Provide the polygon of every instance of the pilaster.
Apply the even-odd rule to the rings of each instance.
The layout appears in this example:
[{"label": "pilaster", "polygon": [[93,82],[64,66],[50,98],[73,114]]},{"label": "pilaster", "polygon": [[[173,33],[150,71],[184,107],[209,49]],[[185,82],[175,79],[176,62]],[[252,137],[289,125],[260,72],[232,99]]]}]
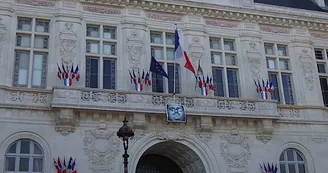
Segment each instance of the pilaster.
[{"label": "pilaster", "polygon": [[293,89],[294,87],[293,93],[295,104],[300,105],[323,105],[321,92],[319,80],[316,65],[314,52],[312,42],[310,39],[308,29],[304,28],[293,28],[292,32],[291,43],[289,47],[292,56],[291,61],[291,67],[293,70]]},{"label": "pilaster", "polygon": [[[198,63],[200,62],[204,75],[212,76],[211,64],[211,60],[209,54],[208,55],[209,49],[209,43],[206,36],[205,22],[202,17],[188,15],[183,17],[183,26],[181,27],[183,35],[183,37],[181,33],[180,35],[183,39],[184,44],[180,43],[183,44],[184,48],[188,53],[189,58],[197,74]],[[181,78],[183,81],[181,84],[183,89],[182,94],[193,95],[199,95],[199,90],[196,86],[196,81],[194,75],[188,70],[182,66],[180,67],[181,71]],[[211,90],[209,95],[215,95]]]},{"label": "pilaster", "polygon": [[[150,61],[150,56],[149,41],[145,41],[150,39],[147,33],[147,26],[145,16],[145,12],[141,10],[137,9],[130,8],[122,9],[122,16],[123,20],[121,21],[121,25],[122,31],[120,39],[122,43],[122,52],[120,61],[118,63],[118,67],[121,67],[117,71],[121,76],[123,78],[118,80],[118,90],[133,90],[133,86],[130,84],[129,80],[125,80],[130,78],[128,71],[130,70],[132,72],[134,69],[135,74],[138,74],[138,68],[141,76],[143,69],[146,73],[149,69]],[[147,92],[151,92],[151,87],[145,87],[143,90]]]},{"label": "pilaster", "polygon": [[[266,65],[265,59],[262,56],[263,54],[261,50],[262,40],[260,33],[260,29],[257,23],[247,22],[242,23],[242,28],[240,36],[240,47],[238,60],[239,66],[240,83],[240,87],[241,93],[243,98],[257,98],[257,94],[255,89],[255,85],[253,80],[261,80],[267,78]],[[242,80],[244,79],[250,79],[248,80]]]},{"label": "pilaster", "polygon": [[57,64],[61,67],[62,64],[70,70],[73,64],[75,68],[78,64],[81,77],[79,81],[73,80],[73,86],[78,87],[84,87],[85,85],[85,66],[85,48],[82,47],[85,46],[85,37],[85,28],[82,22],[82,7],[79,3],[67,1],[60,1],[58,10],[55,14],[55,18],[52,29],[52,42],[54,46],[50,53],[52,58],[49,58],[49,67],[47,79],[47,84],[48,88],[55,86],[63,86],[63,80],[58,80],[56,74],[58,70]]}]

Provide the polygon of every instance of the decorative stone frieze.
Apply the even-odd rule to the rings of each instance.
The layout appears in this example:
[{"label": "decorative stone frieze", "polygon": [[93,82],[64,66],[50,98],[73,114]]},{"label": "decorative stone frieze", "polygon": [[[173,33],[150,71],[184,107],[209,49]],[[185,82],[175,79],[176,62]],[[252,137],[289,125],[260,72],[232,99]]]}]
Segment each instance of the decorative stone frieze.
[{"label": "decorative stone frieze", "polygon": [[217,20],[205,19],[206,26],[207,25],[214,26],[224,28],[238,28],[238,24],[237,23],[233,23],[225,22]]},{"label": "decorative stone frieze", "polygon": [[278,108],[277,111],[279,116],[283,117],[296,118],[300,117],[301,116],[300,109],[296,109],[290,108],[292,109],[286,108]]},{"label": "decorative stone frieze", "polygon": [[115,172],[115,158],[119,155],[121,146],[120,143],[120,139],[116,135],[117,130],[112,130],[108,128],[105,124],[99,124],[97,128],[85,130],[84,145],[84,151],[88,158],[90,170],[94,173],[108,173]]},{"label": "decorative stone frieze", "polygon": [[205,54],[205,50],[204,46],[200,43],[200,38],[198,37],[193,37],[192,39],[192,43],[190,43],[188,47],[189,53],[190,54],[188,54],[191,61],[193,65],[197,67],[198,66],[196,66],[199,61],[201,61],[202,63]]},{"label": "decorative stone frieze", "polygon": [[320,32],[310,32],[310,35],[313,37],[323,39],[328,39],[328,34]]},{"label": "decorative stone frieze", "polygon": [[34,6],[50,7],[55,7],[56,0],[43,0],[45,1],[39,0],[16,0],[17,3],[22,4]]},{"label": "decorative stone frieze", "polygon": [[121,14],[121,10],[120,9],[110,8],[101,7],[91,6],[85,6],[83,7],[84,11],[85,11],[97,13],[104,14],[119,15]]},{"label": "decorative stone frieze", "polygon": [[289,33],[289,29],[283,28],[274,27],[264,26],[260,26],[260,30],[264,32],[267,32],[281,34],[287,34]]},{"label": "decorative stone frieze", "polygon": [[76,121],[73,109],[61,109],[60,112],[58,112],[55,118],[55,130],[60,133],[64,136],[66,136],[70,134],[75,132],[75,129]]},{"label": "decorative stone frieze", "polygon": [[262,120],[262,122],[259,122],[258,125],[258,133],[256,137],[257,139],[258,140],[265,144],[272,139],[273,131],[272,120]]},{"label": "decorative stone frieze", "polygon": [[76,32],[73,29],[73,23],[69,22],[67,22],[66,21],[64,30],[60,31],[59,37],[60,47],[60,53],[61,59],[63,63],[69,66],[73,64],[76,56],[77,50],[78,52],[77,47],[78,47],[77,42],[78,37]]},{"label": "decorative stone frieze", "polygon": [[162,13],[148,12],[146,14],[148,18],[157,20],[166,21],[170,21],[174,22],[181,21],[182,17],[183,16],[178,15],[174,15]]},{"label": "decorative stone frieze", "polygon": [[230,173],[240,172],[247,173],[248,171],[247,166],[248,168],[248,162],[251,156],[250,147],[248,139],[248,137],[242,135],[236,130],[231,130],[230,133],[221,136],[221,144],[220,142],[221,155],[225,161],[227,166],[227,171]]},{"label": "decorative stone frieze", "polygon": [[311,137],[311,139],[315,142],[319,144],[325,143],[327,140],[327,136],[322,136],[318,137]]},{"label": "decorative stone frieze", "polygon": [[313,90],[314,86],[315,79],[314,75],[314,71],[315,67],[313,62],[313,58],[312,55],[309,54],[309,50],[305,48],[304,47],[301,51],[303,52],[299,55],[299,60],[300,68],[301,68],[303,72],[303,76],[305,80],[307,86],[309,90]]},{"label": "decorative stone frieze", "polygon": [[254,42],[249,42],[249,48],[250,49],[246,50],[246,54],[251,72],[252,72],[253,79],[258,80],[262,79],[261,75],[262,65],[262,60],[260,52],[260,50],[256,49],[256,43]]},{"label": "decorative stone frieze", "polygon": [[126,43],[128,55],[128,59],[130,63],[130,67],[135,70],[141,69],[140,68],[141,57],[144,53],[144,44],[142,40],[142,39],[139,38],[138,33],[138,32],[134,31],[136,32],[132,32],[132,34],[127,38],[127,42]]}]

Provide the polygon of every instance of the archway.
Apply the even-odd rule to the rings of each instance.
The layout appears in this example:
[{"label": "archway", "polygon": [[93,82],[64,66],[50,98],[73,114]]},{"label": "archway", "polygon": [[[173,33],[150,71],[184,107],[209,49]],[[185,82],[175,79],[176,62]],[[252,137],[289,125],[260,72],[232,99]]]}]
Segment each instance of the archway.
[{"label": "archway", "polygon": [[143,154],[139,160],[137,166],[136,173],[149,173],[147,172],[158,173],[204,173],[206,172],[205,167],[199,156],[192,149],[185,145],[177,142],[171,141],[164,141],[166,142],[161,142],[154,145],[147,149]]}]

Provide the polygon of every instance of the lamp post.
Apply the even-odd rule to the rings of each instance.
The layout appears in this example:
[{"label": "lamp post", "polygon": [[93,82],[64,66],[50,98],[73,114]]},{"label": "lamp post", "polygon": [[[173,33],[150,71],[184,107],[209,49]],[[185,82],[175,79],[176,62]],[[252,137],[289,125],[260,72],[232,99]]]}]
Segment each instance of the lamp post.
[{"label": "lamp post", "polygon": [[132,128],[130,128],[127,124],[128,120],[127,122],[126,116],[123,121],[123,125],[119,130],[117,133],[117,136],[122,139],[124,148],[124,152],[123,156],[124,160],[124,173],[128,173],[128,158],[129,156],[127,152],[128,148],[128,142],[129,138],[133,137],[134,136],[134,132],[133,132]]}]

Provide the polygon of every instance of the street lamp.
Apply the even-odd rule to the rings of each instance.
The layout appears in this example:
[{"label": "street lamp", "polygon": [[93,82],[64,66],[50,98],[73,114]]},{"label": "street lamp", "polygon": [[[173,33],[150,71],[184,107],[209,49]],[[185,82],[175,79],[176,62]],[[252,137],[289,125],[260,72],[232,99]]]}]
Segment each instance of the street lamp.
[{"label": "street lamp", "polygon": [[132,128],[130,128],[127,124],[128,120],[127,122],[126,116],[123,121],[123,125],[119,130],[117,133],[117,136],[122,139],[124,148],[124,152],[123,156],[124,160],[124,173],[128,173],[128,159],[129,155],[127,154],[128,146],[128,142],[129,138],[133,137],[134,136],[134,132],[133,132]]}]

